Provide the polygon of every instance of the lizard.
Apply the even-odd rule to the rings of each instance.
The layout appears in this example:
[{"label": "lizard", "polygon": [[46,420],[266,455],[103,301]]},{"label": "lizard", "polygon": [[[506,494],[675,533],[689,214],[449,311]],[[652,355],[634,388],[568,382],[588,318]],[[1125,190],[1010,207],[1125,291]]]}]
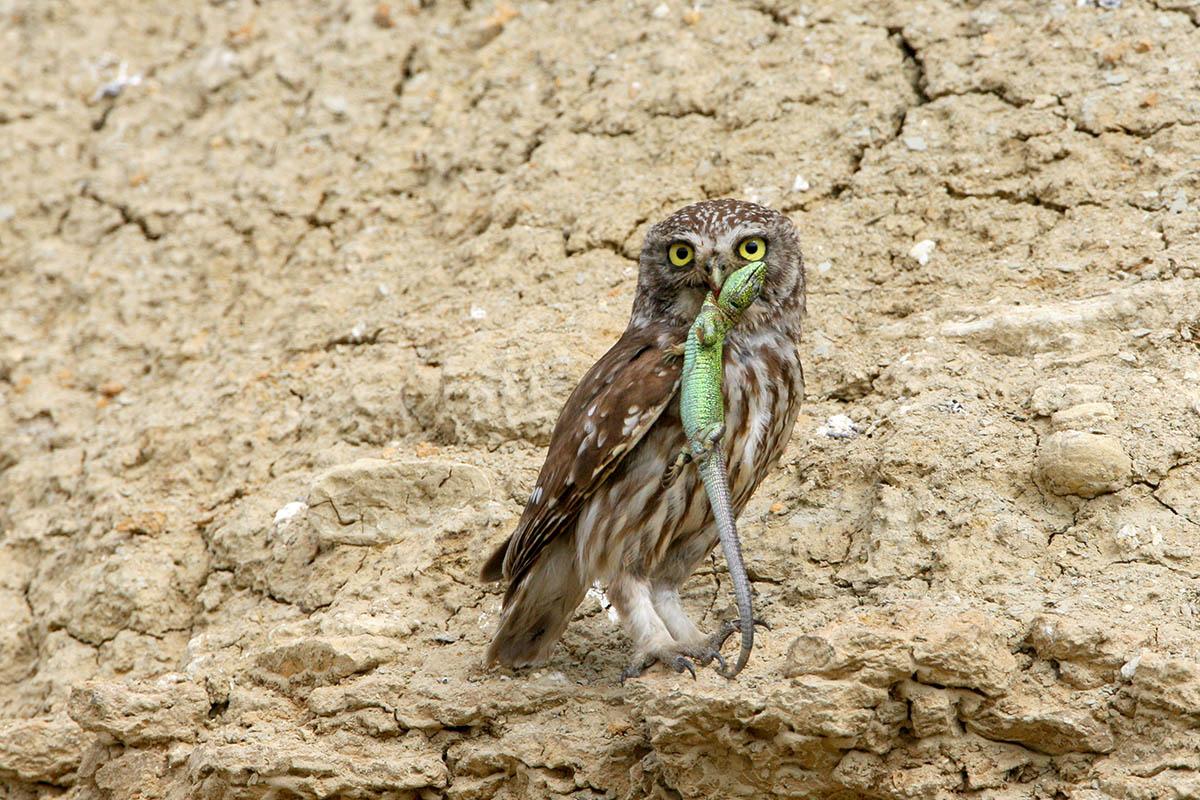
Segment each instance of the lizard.
[{"label": "lizard", "polygon": [[725,669],[724,658],[716,656],[722,667],[718,672],[724,677],[733,678],[744,668],[753,645],[753,620],[750,588],[743,561],[731,504],[725,453],[720,443],[725,431],[722,385],[724,337],[761,292],[767,265],[758,260],[745,265],[728,276],[716,297],[709,291],[689,332],[684,346],[680,398],[681,419],[689,443],[671,469],[669,481],[688,460],[695,460],[711,505],[734,588],[740,617],[713,638],[721,643],[736,626],[741,632],[741,647],[738,660],[731,670]]}]

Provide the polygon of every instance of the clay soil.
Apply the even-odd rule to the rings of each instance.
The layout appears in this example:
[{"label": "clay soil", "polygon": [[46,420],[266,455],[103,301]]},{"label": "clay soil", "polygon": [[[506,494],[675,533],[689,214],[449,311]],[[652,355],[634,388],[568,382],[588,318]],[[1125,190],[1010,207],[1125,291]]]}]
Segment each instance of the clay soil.
[{"label": "clay soil", "polygon": [[[1200,7],[1190,0],[829,2],[316,2],[14,1],[0,8],[0,798],[360,798],[677,797],[1154,799],[1200,797]],[[797,222],[808,266],[807,401],[785,458],[742,515],[741,530],[760,614],[771,623],[737,680],[656,670],[623,686],[617,681],[629,644],[594,591],[547,664],[518,672],[481,668],[501,592],[475,580],[481,562],[520,516],[565,395],[626,325],[641,238],[652,222],[688,202],[723,195],[759,200]],[[709,628],[733,613],[728,577],[718,555],[686,585],[686,607]]]}]

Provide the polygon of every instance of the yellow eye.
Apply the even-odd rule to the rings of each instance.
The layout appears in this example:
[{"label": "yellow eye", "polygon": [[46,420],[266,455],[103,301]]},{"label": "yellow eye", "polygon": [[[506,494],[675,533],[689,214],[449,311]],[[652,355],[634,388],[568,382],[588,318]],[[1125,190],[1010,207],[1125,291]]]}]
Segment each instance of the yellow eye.
[{"label": "yellow eye", "polygon": [[764,257],[766,252],[766,242],[760,237],[754,237],[743,240],[740,244],[738,248],[739,255],[751,262],[758,261]]},{"label": "yellow eye", "polygon": [[678,267],[683,267],[690,263],[695,255],[692,247],[684,243],[672,243],[668,249],[668,255],[672,264]]}]

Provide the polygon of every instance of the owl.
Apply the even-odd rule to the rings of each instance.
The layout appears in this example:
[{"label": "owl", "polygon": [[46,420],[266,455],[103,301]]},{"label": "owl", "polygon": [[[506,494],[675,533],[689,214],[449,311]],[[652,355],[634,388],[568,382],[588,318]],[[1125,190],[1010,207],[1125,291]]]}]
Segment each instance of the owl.
[{"label": "owl", "polygon": [[726,429],[723,441],[734,513],[738,515],[784,450],[799,410],[803,392],[803,372],[797,351],[805,309],[805,274],[796,230],[790,219],[762,205],[731,199],[715,199],[686,206],[649,229],[639,257],[639,276],[630,321],[621,338],[588,370],[565,403],[553,431],[546,459],[515,530],[482,567],[482,580],[507,582],[498,629],[484,660],[519,667],[546,660],[591,585],[602,583],[635,649],[621,678],[638,675],[658,661],[678,671],[714,661],[731,627],[706,636],[683,611],[678,590],[718,542],[713,514],[696,468],[670,469],[686,443],[679,407],[682,344],[707,292],[718,292],[725,277],[749,261],[765,261],[767,269],[762,292],[725,339],[723,381]]}]

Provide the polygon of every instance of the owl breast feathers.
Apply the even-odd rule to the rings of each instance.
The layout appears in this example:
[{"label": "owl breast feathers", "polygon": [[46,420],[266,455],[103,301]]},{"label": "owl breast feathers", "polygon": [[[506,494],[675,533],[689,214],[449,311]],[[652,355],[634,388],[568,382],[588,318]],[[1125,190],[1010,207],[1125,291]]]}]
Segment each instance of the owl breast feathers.
[{"label": "owl breast feathers", "polygon": [[608,584],[608,595],[634,645],[633,664],[644,667],[656,661],[678,665],[680,657],[707,663],[721,644],[702,633],[682,610],[678,589],[718,542],[713,516],[696,469],[685,469],[664,486],[664,477],[687,442],[678,412],[681,360],[676,355],[709,289],[719,290],[723,278],[752,259],[768,264],[762,292],[725,339],[723,384],[726,401],[725,449],[734,514],[739,514],[786,446],[803,397],[803,375],[797,352],[805,306],[804,268],[795,228],[785,216],[759,205],[728,198],[688,205],[650,228],[639,258],[639,277],[630,322],[620,339],[583,377],[560,412],[543,466],[516,529],[483,566],[483,580],[508,582],[499,627],[485,660],[521,667],[547,658],[591,584]]}]

